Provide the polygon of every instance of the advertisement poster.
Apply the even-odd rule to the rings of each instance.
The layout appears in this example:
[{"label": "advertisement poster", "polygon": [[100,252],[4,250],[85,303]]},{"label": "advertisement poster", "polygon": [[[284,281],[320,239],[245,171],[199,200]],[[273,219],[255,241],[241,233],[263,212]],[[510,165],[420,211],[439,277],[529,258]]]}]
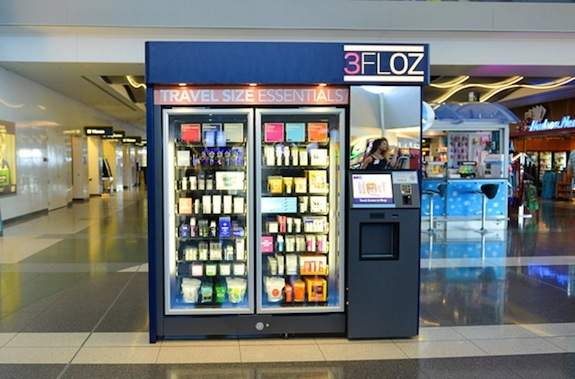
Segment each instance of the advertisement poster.
[{"label": "advertisement poster", "polygon": [[16,149],[15,124],[10,122],[0,120],[0,195],[16,193]]},{"label": "advertisement poster", "polygon": [[391,174],[352,174],[353,198],[353,206],[362,207],[373,207],[391,205],[394,203],[393,195],[392,180]]}]

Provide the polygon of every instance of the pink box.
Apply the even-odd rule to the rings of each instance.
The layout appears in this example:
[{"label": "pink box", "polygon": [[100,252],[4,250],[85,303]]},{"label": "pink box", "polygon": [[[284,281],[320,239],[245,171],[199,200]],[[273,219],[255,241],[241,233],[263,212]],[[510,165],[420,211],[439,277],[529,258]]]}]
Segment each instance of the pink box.
[{"label": "pink box", "polygon": [[274,249],[274,240],[272,236],[262,236],[261,241],[261,249],[262,253],[273,253]]},{"label": "pink box", "polygon": [[266,143],[283,142],[284,140],[284,123],[264,123],[264,140]]}]

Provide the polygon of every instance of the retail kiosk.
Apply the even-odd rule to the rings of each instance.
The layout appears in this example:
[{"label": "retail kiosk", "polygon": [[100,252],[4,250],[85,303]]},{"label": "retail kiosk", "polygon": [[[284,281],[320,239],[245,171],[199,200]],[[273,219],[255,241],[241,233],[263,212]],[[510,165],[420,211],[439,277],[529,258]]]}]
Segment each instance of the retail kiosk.
[{"label": "retail kiosk", "polygon": [[[341,335],[356,338],[409,337],[417,334],[419,293],[419,222],[419,190],[419,157],[421,121],[421,87],[429,81],[428,45],[234,42],[149,42],[146,46],[146,65],[148,128],[150,339],[263,336],[280,335]],[[365,171],[362,162],[382,136],[390,145],[389,165]],[[376,244],[366,242],[365,233],[383,231]]]}]

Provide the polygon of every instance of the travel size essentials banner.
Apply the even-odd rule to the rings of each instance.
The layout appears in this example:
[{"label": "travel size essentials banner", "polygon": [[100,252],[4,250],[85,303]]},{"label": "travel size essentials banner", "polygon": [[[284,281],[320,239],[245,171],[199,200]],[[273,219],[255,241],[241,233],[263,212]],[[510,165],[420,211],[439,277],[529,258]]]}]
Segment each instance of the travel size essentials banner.
[{"label": "travel size essentials banner", "polygon": [[154,104],[159,105],[344,105],[348,104],[348,88],[319,86],[312,87],[293,87],[281,88],[259,87],[215,88],[189,87],[181,87],[159,88],[154,90]]},{"label": "travel size essentials banner", "polygon": [[7,121],[0,120],[0,195],[16,193],[16,149],[15,124]]}]

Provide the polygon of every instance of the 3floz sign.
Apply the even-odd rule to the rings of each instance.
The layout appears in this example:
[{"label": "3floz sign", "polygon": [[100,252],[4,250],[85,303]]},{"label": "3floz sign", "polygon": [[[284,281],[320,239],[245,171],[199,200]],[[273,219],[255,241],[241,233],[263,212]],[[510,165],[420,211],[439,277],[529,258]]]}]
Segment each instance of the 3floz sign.
[{"label": "3floz sign", "polygon": [[427,77],[428,59],[426,53],[426,49],[424,45],[344,45],[344,82],[379,83],[425,83]]}]

